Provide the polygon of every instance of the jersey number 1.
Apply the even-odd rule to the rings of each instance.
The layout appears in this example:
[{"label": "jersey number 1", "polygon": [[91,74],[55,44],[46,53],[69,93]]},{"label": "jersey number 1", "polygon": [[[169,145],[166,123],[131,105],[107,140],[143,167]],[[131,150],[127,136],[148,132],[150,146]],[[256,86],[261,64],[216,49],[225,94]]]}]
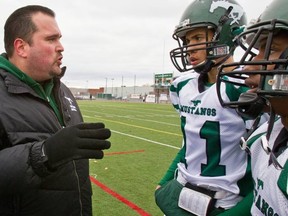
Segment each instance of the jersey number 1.
[{"label": "jersey number 1", "polygon": [[221,153],[220,131],[220,129],[219,122],[213,121],[206,121],[203,125],[200,131],[200,136],[201,138],[206,140],[206,147],[207,163],[205,164],[201,163],[201,175],[204,176],[209,176],[213,177],[218,176],[223,176],[226,174],[226,170],[224,165],[220,165]]}]

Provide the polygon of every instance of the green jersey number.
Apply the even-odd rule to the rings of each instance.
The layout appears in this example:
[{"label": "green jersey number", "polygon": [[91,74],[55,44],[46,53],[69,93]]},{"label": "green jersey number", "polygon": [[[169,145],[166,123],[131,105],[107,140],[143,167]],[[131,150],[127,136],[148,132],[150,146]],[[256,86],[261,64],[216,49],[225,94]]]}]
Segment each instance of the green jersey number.
[{"label": "green jersey number", "polygon": [[206,121],[202,127],[200,131],[200,136],[201,138],[206,140],[206,149],[207,163],[205,164],[201,163],[201,175],[204,176],[208,176],[212,177],[219,176],[223,176],[226,174],[226,170],[224,165],[220,165],[221,153],[220,133],[220,129],[219,122],[213,121]]}]

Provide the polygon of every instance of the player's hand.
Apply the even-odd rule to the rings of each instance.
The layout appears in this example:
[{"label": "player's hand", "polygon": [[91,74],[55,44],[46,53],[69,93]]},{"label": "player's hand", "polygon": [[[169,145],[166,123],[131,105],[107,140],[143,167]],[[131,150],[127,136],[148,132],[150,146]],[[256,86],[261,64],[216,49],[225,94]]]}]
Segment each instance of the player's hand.
[{"label": "player's hand", "polygon": [[92,158],[101,159],[104,155],[102,150],[110,148],[111,144],[107,139],[112,135],[109,129],[107,129],[103,123],[82,123],[77,125],[71,126],[64,128],[59,131],[54,135],[46,140],[43,145],[43,153],[47,156],[48,160],[47,163],[48,167],[53,169],[63,164],[72,160],[86,158]]}]

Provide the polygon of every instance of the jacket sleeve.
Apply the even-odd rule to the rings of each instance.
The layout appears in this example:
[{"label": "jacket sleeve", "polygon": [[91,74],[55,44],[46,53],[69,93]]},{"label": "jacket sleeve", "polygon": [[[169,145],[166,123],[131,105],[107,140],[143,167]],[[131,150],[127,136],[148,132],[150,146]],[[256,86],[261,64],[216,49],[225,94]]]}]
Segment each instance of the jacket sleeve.
[{"label": "jacket sleeve", "polygon": [[[41,178],[36,172],[38,171],[37,168],[34,170],[31,163],[31,157],[35,157],[38,153],[37,150],[37,146],[42,146],[42,142],[27,143],[8,147],[7,140],[4,135],[3,128],[0,121],[1,133],[1,137],[0,141],[1,145],[0,152],[0,194],[13,194],[25,191],[34,188],[38,187],[41,182]],[[34,163],[38,163],[38,167],[41,169],[42,168],[40,165],[41,161],[34,159]],[[42,164],[44,167],[44,160]]]}]

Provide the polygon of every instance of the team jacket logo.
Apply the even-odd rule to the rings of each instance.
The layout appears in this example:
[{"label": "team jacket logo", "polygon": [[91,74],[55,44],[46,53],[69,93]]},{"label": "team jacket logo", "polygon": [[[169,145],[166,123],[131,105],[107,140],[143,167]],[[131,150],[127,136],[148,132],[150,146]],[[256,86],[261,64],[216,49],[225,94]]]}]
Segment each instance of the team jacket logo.
[{"label": "team jacket logo", "polygon": [[75,105],[73,105],[73,100],[72,99],[65,96],[65,99],[67,99],[69,103],[71,111],[77,111],[77,109]]},{"label": "team jacket logo", "polygon": [[233,25],[235,23],[239,24],[239,22],[244,13],[243,9],[238,5],[236,4],[230,3],[229,1],[225,0],[214,0],[211,5],[210,8],[209,12],[213,13],[215,9],[219,8],[219,7],[227,9],[231,6],[234,7],[229,15],[229,16],[232,20],[230,24],[231,25]]}]

